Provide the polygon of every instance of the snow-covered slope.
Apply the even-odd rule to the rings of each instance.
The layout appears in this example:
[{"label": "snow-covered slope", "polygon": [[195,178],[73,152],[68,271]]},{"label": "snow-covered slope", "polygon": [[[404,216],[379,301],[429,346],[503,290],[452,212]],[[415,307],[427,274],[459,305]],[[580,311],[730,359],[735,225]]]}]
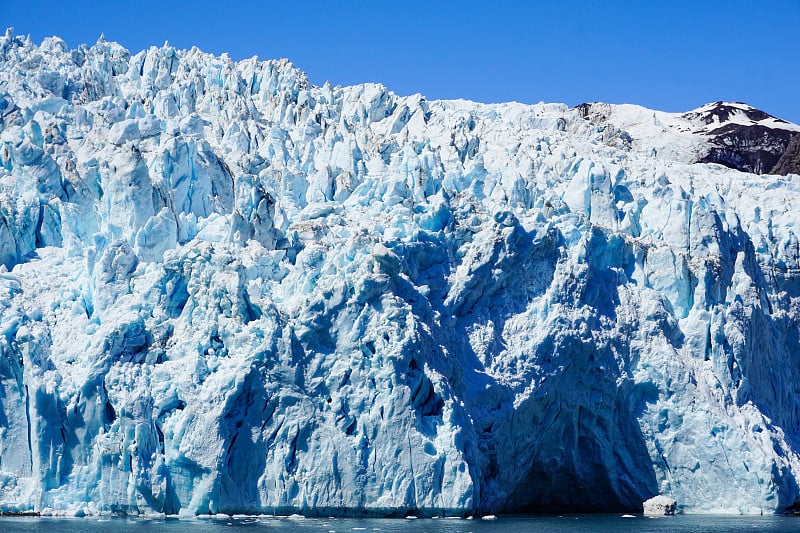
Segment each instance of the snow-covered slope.
[{"label": "snow-covered slope", "polygon": [[798,500],[800,416],[800,254],[797,234],[800,176],[760,176],[697,163],[699,137],[645,124],[663,115],[649,110],[625,125],[590,120],[563,105],[494,105],[398,96],[381,86],[315,87],[287,61],[242,61],[164,46],[133,55],[112,42],[70,50],[56,37],[37,45],[8,33],[0,41],[0,453],[0,509],[74,513],[145,512],[462,513],[497,511],[640,509],[642,501],[660,492],[674,497],[685,512],[752,512],[780,510]]},{"label": "snow-covered slope", "polygon": [[634,105],[617,105],[601,103],[588,103],[579,105],[578,109],[582,116],[597,123],[621,129],[631,136],[628,140],[641,150],[650,150],[653,155],[681,161],[716,163],[738,170],[760,174],[788,174],[795,168],[782,161],[790,150],[790,142],[800,143],[800,126],[784,121],[743,103],[715,102],[686,113],[670,113],[655,111]]}]

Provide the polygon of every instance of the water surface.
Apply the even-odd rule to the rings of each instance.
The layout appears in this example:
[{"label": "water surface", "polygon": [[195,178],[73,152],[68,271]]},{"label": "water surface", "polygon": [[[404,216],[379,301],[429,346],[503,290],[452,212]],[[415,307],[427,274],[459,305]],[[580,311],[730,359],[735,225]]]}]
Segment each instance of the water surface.
[{"label": "water surface", "polygon": [[336,533],[355,532],[412,533],[423,532],[464,533],[581,532],[605,533],[609,532],[661,532],[665,533],[700,532],[720,533],[753,531],[764,532],[781,532],[800,531],[800,517],[772,516],[739,516],[683,515],[672,517],[642,517],[625,518],[619,515],[563,515],[559,516],[501,517],[493,521],[457,519],[343,519],[339,518],[259,517],[184,519],[96,518],[0,517],[0,532],[7,533],[37,532],[44,533],[125,533],[151,531],[171,533],[213,533],[230,531],[231,529],[268,532],[277,531]]}]

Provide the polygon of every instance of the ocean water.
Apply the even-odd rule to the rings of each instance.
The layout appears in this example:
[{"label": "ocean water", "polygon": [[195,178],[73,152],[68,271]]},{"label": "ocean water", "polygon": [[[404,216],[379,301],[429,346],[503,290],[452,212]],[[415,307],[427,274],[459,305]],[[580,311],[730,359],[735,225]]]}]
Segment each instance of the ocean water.
[{"label": "ocean water", "polygon": [[0,533],[40,532],[45,533],[122,533],[152,531],[171,533],[210,533],[230,531],[276,531],[336,533],[354,532],[413,533],[420,532],[487,533],[558,532],[591,532],[595,533],[618,532],[709,532],[713,533],[754,531],[759,532],[781,532],[800,531],[800,517],[772,516],[740,516],[682,515],[671,517],[642,517],[627,518],[617,515],[564,515],[560,516],[502,517],[492,521],[457,519],[361,519],[273,517],[215,518],[183,520],[169,519],[87,518],[66,519],[60,518],[0,517]]}]

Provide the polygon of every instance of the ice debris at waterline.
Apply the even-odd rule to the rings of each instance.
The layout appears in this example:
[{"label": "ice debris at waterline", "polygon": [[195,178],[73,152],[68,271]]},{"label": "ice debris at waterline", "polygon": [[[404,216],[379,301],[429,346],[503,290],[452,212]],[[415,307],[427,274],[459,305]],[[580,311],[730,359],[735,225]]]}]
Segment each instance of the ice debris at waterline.
[{"label": "ice debris at waterline", "polygon": [[643,511],[645,515],[654,516],[673,516],[677,507],[677,501],[674,499],[664,495],[657,495],[643,502]]},{"label": "ice debris at waterline", "polygon": [[243,61],[165,46],[134,54],[109,41],[70,49],[57,37],[35,44],[8,31],[0,41],[0,496],[0,510],[51,513],[258,513],[440,515],[546,510],[637,511],[654,494],[672,494],[684,512],[751,513],[780,510],[798,500],[800,420],[800,353],[799,176],[752,175],[712,164],[694,164],[708,140],[691,130],[691,117],[620,106],[615,117],[646,116],[634,135],[606,121],[600,125],[561,104],[484,104],[398,96],[379,85],[315,86],[287,61]]}]

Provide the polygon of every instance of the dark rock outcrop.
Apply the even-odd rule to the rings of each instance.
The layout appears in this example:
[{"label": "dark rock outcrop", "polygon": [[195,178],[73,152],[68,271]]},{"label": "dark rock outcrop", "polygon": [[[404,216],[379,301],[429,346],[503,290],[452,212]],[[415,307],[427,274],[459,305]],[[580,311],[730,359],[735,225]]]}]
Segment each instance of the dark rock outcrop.
[{"label": "dark rock outcrop", "polygon": [[738,170],[759,174],[770,173],[786,151],[797,130],[790,123],[743,103],[716,102],[683,115],[688,119],[701,127],[702,134],[707,137],[709,146],[708,152],[696,162],[717,163]]},{"label": "dark rock outcrop", "polygon": [[800,134],[795,134],[782,156],[771,170],[771,174],[785,175],[790,174],[800,174]]},{"label": "dark rock outcrop", "polygon": [[786,151],[795,132],[758,125],[745,125],[729,123],[709,133],[711,147],[706,155],[697,161],[704,163],[717,163],[738,170],[759,174],[769,173],[778,162]]}]

